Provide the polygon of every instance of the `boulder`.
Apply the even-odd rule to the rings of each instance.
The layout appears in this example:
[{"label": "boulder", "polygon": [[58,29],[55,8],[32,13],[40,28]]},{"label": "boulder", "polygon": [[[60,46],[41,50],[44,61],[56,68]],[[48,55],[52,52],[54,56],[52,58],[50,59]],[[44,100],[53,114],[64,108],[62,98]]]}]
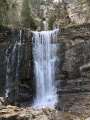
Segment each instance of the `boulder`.
[{"label": "boulder", "polygon": [[78,114],[70,112],[61,112],[54,109],[46,108],[39,109],[29,108],[31,107],[24,108],[13,106],[9,106],[11,105],[4,107],[0,110],[0,120],[89,120],[89,113],[88,115],[82,114]]},{"label": "boulder", "polygon": [[40,109],[36,109],[28,107],[29,108],[21,108],[14,106],[9,106],[11,105],[7,106],[1,110],[0,111],[0,120],[4,120],[2,119],[7,120],[13,120],[11,119],[16,120],[60,120],[60,118],[58,116],[58,111],[57,111],[53,109],[53,110],[48,108]]}]

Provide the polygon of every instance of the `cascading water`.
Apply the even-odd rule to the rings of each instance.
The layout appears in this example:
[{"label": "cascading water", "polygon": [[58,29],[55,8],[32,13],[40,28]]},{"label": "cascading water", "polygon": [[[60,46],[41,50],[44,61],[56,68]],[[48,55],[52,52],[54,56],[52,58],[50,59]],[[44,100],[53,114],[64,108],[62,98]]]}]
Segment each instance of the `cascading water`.
[{"label": "cascading water", "polygon": [[56,55],[57,49],[57,45],[54,43],[57,39],[57,32],[58,34],[59,30],[54,30],[52,31],[47,31],[37,32],[33,32],[33,39],[34,43],[32,44],[34,44],[33,48],[34,64],[35,71],[36,87],[36,98],[32,107],[37,108],[42,108],[47,107],[54,108],[56,103],[57,103],[57,97],[55,85],[55,65],[57,58],[57,53]]},{"label": "cascading water", "polygon": [[44,26],[44,30],[48,30],[48,25],[47,21],[43,21]]},{"label": "cascading water", "polygon": [[19,31],[19,36],[15,36],[14,34],[14,38],[11,39],[14,40],[13,44],[9,45],[11,46],[6,50],[6,60],[7,64],[6,73],[6,91],[5,96],[7,99],[9,92],[10,94],[11,90],[16,89],[18,89],[18,83],[19,75],[19,71],[21,60],[21,53],[22,55],[21,50],[21,40],[22,30]]}]

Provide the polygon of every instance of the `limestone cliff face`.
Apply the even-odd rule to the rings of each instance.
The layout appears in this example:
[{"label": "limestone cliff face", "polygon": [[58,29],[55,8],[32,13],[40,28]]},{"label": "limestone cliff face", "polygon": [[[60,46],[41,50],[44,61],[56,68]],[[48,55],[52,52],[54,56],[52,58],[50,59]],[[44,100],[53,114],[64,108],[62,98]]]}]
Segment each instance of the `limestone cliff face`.
[{"label": "limestone cliff face", "polygon": [[6,72],[6,69],[5,71],[6,67],[6,60],[5,62],[6,56],[6,49],[8,48],[11,41],[12,35],[11,29],[4,27],[0,26],[0,89],[1,87],[0,91],[0,95],[1,97],[4,93],[5,85],[6,74],[5,76]]},{"label": "limestone cliff face", "polygon": [[86,24],[84,25],[79,25],[68,27],[64,28],[66,29],[61,29],[61,33],[59,37],[58,36],[58,41],[61,46],[59,50],[59,55],[60,55],[64,56],[60,58],[64,59],[62,61],[61,67],[62,65],[62,70],[67,71],[69,72],[67,73],[69,78],[76,78],[80,77],[80,68],[81,66],[90,62],[90,35],[89,36],[90,32],[90,24]]},{"label": "limestone cliff face", "polygon": [[[90,24],[83,24],[81,25],[75,25],[64,28],[62,28],[57,40],[58,48],[57,55],[58,53],[58,63],[56,64],[57,68],[56,75],[56,83],[57,87],[58,99],[59,100],[57,105],[56,108],[62,111],[62,110],[75,112],[76,111],[82,114],[84,109],[84,114],[90,112],[90,108],[89,110],[90,104],[90,56]],[[33,63],[32,47],[31,36],[32,36],[30,31],[26,30],[22,30],[22,37],[21,35],[22,41],[22,57],[19,70],[19,83],[20,91],[18,91],[16,95],[15,92],[17,91],[11,91],[10,95],[9,93],[9,98],[13,101],[14,101],[14,97],[16,101],[23,102],[28,100],[32,100],[34,95],[35,95],[35,87]],[[16,33],[14,38],[18,38],[19,34],[19,30],[14,30],[9,29],[1,27],[3,28],[0,31],[0,80],[0,96],[3,96],[5,91],[6,77],[6,51],[13,41],[12,40],[12,35],[13,31]],[[13,69],[8,71],[10,75],[13,75],[11,71],[15,69],[11,68]],[[83,110],[81,111],[81,106]],[[79,105],[80,103],[81,105],[80,107]]]},{"label": "limestone cliff face", "polygon": [[90,22],[90,18],[89,20],[90,16],[90,1],[88,0],[63,0],[63,2],[65,5],[67,13],[69,17],[73,23],[80,23],[78,24],[83,23]]},{"label": "limestone cliff face", "polygon": [[[20,50],[21,48],[21,53],[20,53],[22,57],[21,56],[19,74],[18,74],[19,76],[19,84],[18,84],[21,90],[19,92],[18,96],[22,96],[20,97],[19,98],[15,96],[15,93],[17,91],[11,91],[12,94],[9,94],[9,98],[10,98],[12,102],[15,98],[16,97],[17,100],[21,100],[21,97],[23,101],[26,100],[28,100],[33,97],[32,94],[30,94],[30,92],[33,93],[35,92],[31,92],[35,90],[36,89],[32,88],[34,82],[33,81],[33,60],[32,51],[31,34],[29,30],[27,30],[23,29],[22,31],[21,38],[22,44]],[[16,59],[13,60],[16,61],[14,65],[15,66],[13,66],[7,70],[7,65],[8,65],[6,57],[6,51],[9,49],[8,55],[9,53],[11,57],[12,55],[13,48],[12,46],[10,50],[9,47],[13,45],[15,42],[15,40],[20,40],[20,29],[13,29],[1,26],[0,27],[0,79],[1,77],[0,82],[0,96],[4,96],[5,95],[6,83],[6,74],[8,71],[8,75],[13,77],[12,82],[13,85],[15,81],[15,76],[14,78],[13,73],[15,74],[16,65],[17,63],[17,59],[18,55],[15,56],[17,56]],[[13,54],[17,54],[18,48],[16,48],[16,52]],[[12,64],[11,61],[10,64]],[[11,71],[14,70],[13,72]],[[22,94],[23,92],[23,96]]]},{"label": "limestone cliff face", "polygon": [[[90,24],[86,24],[82,25],[76,25],[62,29],[61,28],[61,33],[58,37],[58,42],[60,46],[59,48],[58,55],[61,58],[58,66],[60,71],[59,72],[56,77],[58,85],[57,83],[58,92],[57,90],[57,92],[59,96],[59,99],[57,107],[60,110],[75,112],[80,113],[86,113],[86,114],[90,113],[90,107],[89,103],[90,99],[90,88],[89,90],[90,84]],[[88,107],[87,105],[88,103]]]}]

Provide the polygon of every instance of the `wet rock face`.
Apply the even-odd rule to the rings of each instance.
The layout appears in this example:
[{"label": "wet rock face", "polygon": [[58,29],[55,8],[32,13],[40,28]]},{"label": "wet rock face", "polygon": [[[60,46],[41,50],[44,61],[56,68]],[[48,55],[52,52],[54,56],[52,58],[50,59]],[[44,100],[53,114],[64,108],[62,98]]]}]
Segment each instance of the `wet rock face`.
[{"label": "wet rock face", "polygon": [[11,41],[12,35],[12,30],[8,28],[1,26],[0,27],[0,95],[1,97],[4,93],[5,86],[6,74],[6,60],[5,62],[6,56],[6,48],[7,50]]},{"label": "wet rock face", "polygon": [[86,114],[90,113],[90,89],[89,90],[90,83],[90,79],[84,78],[78,78],[80,79],[76,79],[66,80],[67,81],[62,80],[63,85],[62,83],[60,88],[59,86],[58,88],[58,92],[57,90],[58,95],[58,99],[59,99],[58,103],[56,107],[58,109],[61,111],[69,111],[75,113],[86,113]]},{"label": "wet rock face", "polygon": [[11,40],[12,34],[12,30],[8,28],[1,25],[0,26],[0,42],[9,42]]},{"label": "wet rock face", "polygon": [[[0,26],[0,96],[4,96],[5,95],[6,83],[6,74],[8,75],[10,84],[10,88],[12,89],[9,94],[10,101],[23,101],[33,99],[35,92],[35,87],[34,89],[35,83],[33,80],[34,73],[33,72],[33,62],[32,49],[31,36],[30,31],[23,29],[21,34],[21,38],[20,39],[20,31],[18,28],[17,30],[13,29],[6,28],[2,26]],[[18,82],[19,90],[13,89],[11,88],[15,88],[15,84],[17,73],[17,67],[19,71],[18,74]],[[18,43],[20,40],[21,39],[21,42],[22,43]],[[7,56],[6,53],[7,49],[8,51]],[[15,49],[15,43],[17,47]],[[11,56],[10,59],[8,56],[10,55]],[[14,61],[12,63],[12,57]],[[7,70],[7,64],[9,65]],[[18,44],[16,44],[16,40],[17,42]],[[5,58],[7,57],[9,58],[7,59]],[[6,60],[9,60],[9,64],[8,61]],[[20,44],[22,45],[20,46],[19,44]],[[19,58],[20,56],[20,60]],[[10,66],[12,67],[9,67]]]},{"label": "wet rock face", "polygon": [[[62,111],[70,111],[74,112],[76,111],[80,112],[81,107],[77,108],[81,102],[81,105],[86,112],[87,113],[89,112],[90,102],[89,104],[90,98],[90,74],[90,70],[89,68],[84,66],[82,71],[80,71],[80,67],[89,63],[90,63],[90,24],[84,24],[86,25],[73,26],[65,28],[62,28],[57,40],[58,48],[57,55],[58,53],[58,61],[56,65],[58,69],[56,69],[56,83],[57,87],[58,99],[59,100],[57,105],[56,108]],[[24,104],[23,102],[28,100],[28,101],[32,102],[33,98],[35,95],[35,86],[34,71],[33,67],[34,67],[32,51],[32,47],[31,36],[30,32],[26,30],[22,30],[22,34],[21,38],[22,44],[22,57],[19,69],[20,69],[19,74],[19,82],[18,87],[19,85],[19,90],[11,90],[9,97],[11,101],[22,102],[21,106],[27,106],[25,102]],[[9,32],[8,36],[4,41],[3,37],[5,33],[5,29],[1,29],[0,34],[0,41],[1,39],[0,46],[0,96],[4,96],[3,95],[5,91],[6,77],[6,51],[15,39],[11,40],[12,32],[16,30]],[[18,38],[18,31],[17,29],[15,33]],[[9,30],[8,30],[6,27],[6,31],[11,31]],[[28,103],[29,106],[32,103]],[[7,71],[10,73],[12,71]],[[86,101],[84,104],[84,100]],[[83,112],[82,110],[81,113]]]},{"label": "wet rock face", "polygon": [[[17,60],[15,58],[15,62],[16,60],[18,63],[18,60],[19,60],[19,65],[17,62],[16,64],[16,69],[18,69],[18,74],[17,72],[15,73],[17,77],[17,73],[18,75],[18,85],[19,89],[18,90],[16,89],[12,89],[9,94],[10,101],[16,102],[15,101],[19,102],[30,101],[29,105],[32,102],[33,98],[35,95],[35,86],[34,77],[33,60],[32,49],[31,36],[30,32],[26,30],[22,30],[21,35],[21,46],[20,48],[21,52],[15,57],[18,57]],[[14,79],[12,81],[15,86],[16,77],[14,77]],[[16,54],[18,50],[18,49],[17,47],[16,50]],[[21,56],[21,59],[20,60],[18,58]],[[19,37],[18,39],[20,39]],[[18,56],[19,55],[20,55],[19,57]],[[10,87],[12,87],[11,85]],[[15,69],[15,66],[14,67]],[[20,67],[17,67],[18,66]]]}]

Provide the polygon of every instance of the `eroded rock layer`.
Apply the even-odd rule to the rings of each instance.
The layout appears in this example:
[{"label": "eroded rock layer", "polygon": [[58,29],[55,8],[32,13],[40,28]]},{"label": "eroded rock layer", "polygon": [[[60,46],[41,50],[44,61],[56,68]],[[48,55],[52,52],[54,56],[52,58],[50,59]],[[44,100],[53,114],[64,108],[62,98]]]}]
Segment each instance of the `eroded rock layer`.
[{"label": "eroded rock layer", "polygon": [[[57,40],[58,48],[58,53],[57,51],[58,57],[58,63],[56,63],[57,68],[56,73],[56,82],[58,97],[58,103],[56,106],[57,109],[61,111],[69,111],[80,114],[84,113],[89,115],[90,111],[90,71],[89,67],[90,61],[90,24],[84,24],[82,25],[77,25],[69,26],[65,28],[62,28]],[[13,101],[19,102],[21,106],[27,106],[31,104],[26,102],[26,101],[30,100],[29,101],[33,100],[33,96],[35,96],[35,84],[36,84],[34,80],[33,65],[32,46],[31,38],[32,34],[28,31],[26,30],[22,30],[22,41],[23,53],[23,58],[21,64],[20,70],[19,83],[20,91],[15,94],[16,91],[12,91],[12,94],[9,94],[9,98]],[[9,46],[12,42],[12,36],[13,30],[5,28],[0,30],[0,79],[0,96],[4,96],[5,91],[6,77],[6,63],[5,59],[6,55],[6,51]],[[16,30],[16,37],[18,34],[18,30]],[[21,102],[25,102],[22,105]],[[54,45],[54,40],[53,43]]]}]

